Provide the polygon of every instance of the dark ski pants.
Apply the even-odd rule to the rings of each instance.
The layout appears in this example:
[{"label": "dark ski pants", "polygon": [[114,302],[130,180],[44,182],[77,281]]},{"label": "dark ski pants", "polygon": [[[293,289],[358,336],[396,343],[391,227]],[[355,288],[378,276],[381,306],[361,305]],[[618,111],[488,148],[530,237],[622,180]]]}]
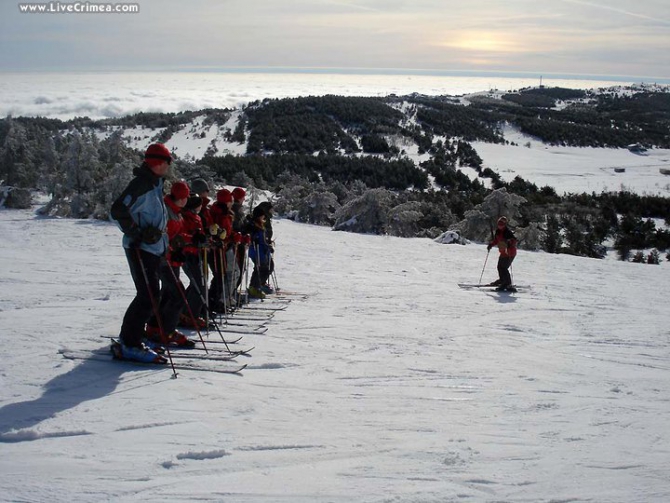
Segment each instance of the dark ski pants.
[{"label": "dark ski pants", "polygon": [[[199,255],[187,254],[187,259],[183,266],[184,272],[189,279],[189,285],[186,291],[186,297],[188,305],[195,317],[201,316],[205,302],[204,295],[204,289],[203,272]],[[185,306],[181,313],[185,315],[190,316],[188,309]]]},{"label": "dark ski pants", "polygon": [[224,288],[224,281],[226,266],[224,252],[222,248],[215,248],[213,251],[212,257],[210,261],[210,267],[212,271],[212,279],[209,291],[209,298],[210,306],[214,306],[215,304],[223,302]]},{"label": "dark ski pants", "polygon": [[[179,278],[180,267],[174,267],[169,265],[164,259],[159,267],[159,274],[161,283],[159,313],[164,335],[167,336],[176,330],[180,314],[185,305],[184,296],[184,287]],[[153,315],[147,324],[158,328],[158,320]]]},{"label": "dark ski pants", "polygon": [[160,295],[159,271],[162,257],[134,248],[125,250],[131,274],[136,290],[136,296],[128,307],[124,317],[120,333],[120,338],[123,344],[130,346],[139,346],[144,336],[145,325],[153,313],[152,297],[157,303]]},{"label": "dark ski pants", "polygon": [[500,282],[500,287],[506,287],[511,285],[512,281],[509,269],[514,259],[514,257],[501,256],[499,258],[497,268],[499,276]]},{"label": "dark ski pants", "polygon": [[271,270],[268,264],[262,264],[260,265],[254,264],[254,269],[250,281],[250,286],[259,289],[263,286],[267,284],[269,278],[271,273]]}]

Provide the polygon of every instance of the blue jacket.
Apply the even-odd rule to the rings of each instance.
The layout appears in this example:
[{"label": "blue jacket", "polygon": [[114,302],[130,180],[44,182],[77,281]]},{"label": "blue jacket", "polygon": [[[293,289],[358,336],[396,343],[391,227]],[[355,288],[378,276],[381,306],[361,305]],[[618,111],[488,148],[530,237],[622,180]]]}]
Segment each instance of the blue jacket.
[{"label": "blue jacket", "polygon": [[155,175],[145,164],[133,170],[134,177],[126,188],[114,202],[111,208],[110,216],[124,233],[123,244],[124,248],[131,248],[136,243],[128,234],[152,226],[163,231],[163,236],[158,242],[151,244],[140,242],[139,248],[154,255],[161,256],[165,255],[168,249],[167,222],[168,218],[166,208],[163,199],[163,179]]},{"label": "blue jacket", "polygon": [[265,229],[254,226],[252,231],[250,232],[251,244],[249,251],[249,258],[258,266],[269,266],[271,255],[270,257],[271,250],[265,239]]}]

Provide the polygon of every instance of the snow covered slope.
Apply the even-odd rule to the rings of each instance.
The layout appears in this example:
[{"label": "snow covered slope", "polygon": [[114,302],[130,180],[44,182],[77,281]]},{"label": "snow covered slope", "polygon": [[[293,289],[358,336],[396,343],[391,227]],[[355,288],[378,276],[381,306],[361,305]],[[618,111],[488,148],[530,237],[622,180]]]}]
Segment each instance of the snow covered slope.
[{"label": "snow covered slope", "polygon": [[626,149],[618,149],[583,147],[558,147],[547,145],[508,126],[503,132],[507,141],[514,142],[516,146],[500,145],[481,142],[473,142],[473,146],[484,161],[483,167],[492,169],[500,174],[503,180],[509,182],[518,176],[541,187],[547,185],[553,187],[559,194],[570,193],[598,193],[612,191],[627,190],[637,194],[658,195],[664,197],[670,197],[670,177],[661,173],[661,169],[670,169],[670,149],[651,149],[643,155],[633,153]]},{"label": "snow covered slope", "polygon": [[[113,225],[99,222],[35,218],[31,212],[0,210],[0,323],[4,344],[0,373],[0,499],[7,501],[89,502],[94,501],[378,502],[532,502],[541,501],[664,502],[670,500],[670,440],[666,421],[670,410],[670,316],[667,301],[670,267],[521,252],[514,265],[514,278],[532,288],[516,295],[458,289],[457,282],[478,282],[487,253],[482,245],[439,245],[429,240],[357,235],[283,221],[276,221],[277,280],[284,289],[308,294],[265,321],[265,335],[245,335],[237,346],[255,346],[242,377],[184,371],[174,380],[169,369],[148,369],[112,362],[66,360],[57,353],[62,349],[96,349],[106,345],[100,335],[115,335],[133,291],[120,243],[120,233]],[[495,258],[491,252],[483,280],[495,278]],[[247,317],[267,317],[270,311],[253,311]]]}]

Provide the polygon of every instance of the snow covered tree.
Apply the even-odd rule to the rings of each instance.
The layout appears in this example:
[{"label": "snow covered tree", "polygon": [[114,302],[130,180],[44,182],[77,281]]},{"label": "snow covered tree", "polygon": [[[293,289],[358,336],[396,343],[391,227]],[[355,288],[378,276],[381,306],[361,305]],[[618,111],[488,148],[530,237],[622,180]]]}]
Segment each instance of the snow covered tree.
[{"label": "snow covered tree", "polygon": [[452,230],[458,231],[461,235],[470,240],[478,242],[486,242],[492,239],[496,226],[497,219],[501,216],[505,215],[513,228],[515,223],[520,221],[521,215],[520,210],[520,206],[527,201],[525,198],[507,192],[506,188],[502,188],[493,191],[485,198],[483,202],[472,210],[466,212],[463,220],[454,226]]},{"label": "snow covered tree", "polygon": [[10,118],[4,126],[4,140],[0,149],[0,179],[4,180],[4,184],[9,186],[26,187],[34,186],[34,182],[36,179],[36,170],[33,169],[34,165],[34,141],[27,129],[24,125]]},{"label": "snow covered tree", "polygon": [[394,205],[395,197],[391,192],[385,189],[379,188],[369,190],[361,196],[350,201],[337,211],[335,215],[336,220],[333,229],[360,233],[387,234],[389,212]]},{"label": "snow covered tree", "polygon": [[387,231],[390,235],[402,237],[415,237],[419,231],[419,222],[424,216],[421,210],[421,202],[411,201],[396,206],[389,211],[388,216],[388,222]]},{"label": "snow covered tree", "polygon": [[660,264],[660,254],[658,250],[657,249],[653,249],[648,255],[646,260],[647,264],[658,265]]},{"label": "snow covered tree", "polygon": [[310,182],[306,179],[297,175],[288,172],[284,172],[277,178],[277,185],[279,188],[277,191],[277,200],[274,207],[276,214],[285,216],[294,219],[298,217],[298,209],[301,203],[313,190]]},{"label": "snow covered tree", "polygon": [[19,209],[26,209],[30,208],[32,201],[32,196],[30,191],[31,190],[17,187],[7,187],[6,192],[0,193],[0,205],[4,205],[6,208]]},{"label": "snow covered tree", "polygon": [[330,192],[324,191],[311,192],[307,197],[302,199],[298,205],[297,220],[318,225],[332,225],[335,221],[335,213],[341,206],[338,201],[336,195]]},{"label": "snow covered tree", "polygon": [[642,251],[637,251],[631,260],[634,263],[645,263],[645,259],[644,254]]},{"label": "snow covered tree", "polygon": [[521,215],[520,208],[522,204],[526,202],[526,199],[518,195],[509,192],[503,187],[490,193],[477,208],[478,209],[488,215],[493,226],[494,226],[498,218],[503,215],[507,217],[509,222],[512,224],[521,220]]},{"label": "snow covered tree", "polygon": [[104,179],[104,173],[98,155],[98,144],[97,139],[93,134],[87,135],[76,131],[67,136],[69,144],[61,163],[65,177],[64,182],[64,195],[70,198],[71,214],[76,218],[87,217],[91,215],[94,207],[93,196],[98,184]]},{"label": "snow covered tree", "polygon": [[477,208],[466,212],[463,219],[451,228],[467,239],[477,242],[487,242],[491,240],[493,236],[493,228],[490,216],[486,213]]},{"label": "snow covered tree", "polygon": [[91,217],[104,220],[109,219],[109,213],[112,203],[125,188],[133,177],[133,169],[138,165],[132,160],[127,159],[113,165],[108,171],[108,176],[98,185],[93,198],[94,205]]},{"label": "snow covered tree", "polygon": [[519,247],[524,248],[522,249],[536,251],[542,249],[542,245],[546,238],[546,233],[538,223],[532,223],[526,227],[515,230],[515,234],[519,242]]}]

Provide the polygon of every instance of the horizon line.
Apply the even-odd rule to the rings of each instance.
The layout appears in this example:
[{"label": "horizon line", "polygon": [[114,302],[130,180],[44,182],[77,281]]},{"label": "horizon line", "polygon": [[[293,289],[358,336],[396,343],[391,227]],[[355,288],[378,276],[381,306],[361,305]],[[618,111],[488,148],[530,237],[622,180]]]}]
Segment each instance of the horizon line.
[{"label": "horizon line", "polygon": [[367,75],[398,75],[444,77],[488,77],[513,78],[575,80],[594,80],[639,83],[652,83],[670,84],[670,77],[633,76],[623,75],[595,74],[575,74],[571,73],[493,70],[455,70],[400,68],[327,67],[297,67],[263,66],[179,66],[177,67],[157,67],[140,69],[127,67],[110,68],[98,67],[91,67],[84,69],[76,67],[32,69],[0,69],[0,74],[19,73],[43,73],[47,74],[60,73],[207,73],[296,74],[316,74]]}]

